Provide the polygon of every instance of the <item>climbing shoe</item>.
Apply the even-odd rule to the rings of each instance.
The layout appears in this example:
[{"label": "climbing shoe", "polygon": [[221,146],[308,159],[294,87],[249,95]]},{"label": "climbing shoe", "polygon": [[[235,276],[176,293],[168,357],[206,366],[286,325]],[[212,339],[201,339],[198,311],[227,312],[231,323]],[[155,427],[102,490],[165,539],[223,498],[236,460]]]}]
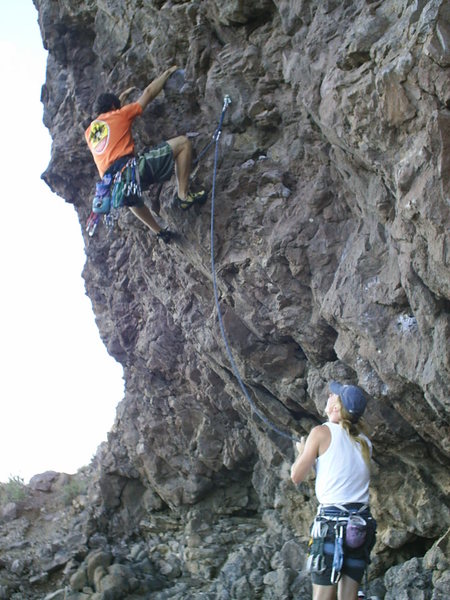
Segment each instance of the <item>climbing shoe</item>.
[{"label": "climbing shoe", "polygon": [[166,243],[166,244],[170,242],[172,236],[172,232],[166,227],[165,229],[162,229],[158,232],[156,237]]},{"label": "climbing shoe", "polygon": [[180,199],[177,195],[177,201],[179,205],[182,210],[187,210],[195,204],[205,204],[207,197],[207,192],[203,190],[198,192],[189,192],[185,199]]}]

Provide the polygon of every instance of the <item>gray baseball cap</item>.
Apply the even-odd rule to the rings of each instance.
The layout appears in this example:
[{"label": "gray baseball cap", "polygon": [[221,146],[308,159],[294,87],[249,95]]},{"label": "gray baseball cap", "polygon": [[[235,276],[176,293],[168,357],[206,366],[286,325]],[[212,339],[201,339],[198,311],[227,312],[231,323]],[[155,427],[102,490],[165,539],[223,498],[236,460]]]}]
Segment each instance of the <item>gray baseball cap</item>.
[{"label": "gray baseball cap", "polygon": [[341,384],[333,380],[329,385],[330,391],[338,395],[340,398],[345,408],[351,415],[357,419],[363,415],[367,404],[367,398],[364,391],[359,386]]}]

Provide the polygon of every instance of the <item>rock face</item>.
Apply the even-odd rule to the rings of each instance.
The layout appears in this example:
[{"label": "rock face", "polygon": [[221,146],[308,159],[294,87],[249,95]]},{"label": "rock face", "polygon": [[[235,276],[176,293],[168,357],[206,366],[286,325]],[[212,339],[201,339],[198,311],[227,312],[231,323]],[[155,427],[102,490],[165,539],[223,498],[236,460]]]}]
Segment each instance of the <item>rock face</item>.
[{"label": "rock face", "polygon": [[[119,92],[133,85],[137,94],[166,67],[176,63],[185,69],[186,85],[165,90],[149,107],[133,128],[138,149],[182,133],[191,136],[197,152],[210,141],[227,93],[231,98],[219,144],[214,223],[215,264],[220,310],[236,365],[255,406],[280,430],[299,437],[321,420],[330,378],[359,383],[371,396],[367,416],[374,445],[372,505],[380,526],[370,573],[371,591],[379,597],[445,598],[448,591],[448,544],[449,440],[450,158],[450,8],[448,2],[433,0],[318,0],[196,1],[36,0],[45,48],[49,51],[47,80],[43,89],[44,119],[53,137],[52,159],[43,177],[51,188],[77,209],[86,245],[85,281],[104,344],[124,368],[126,389],[113,430],[95,458],[88,536],[105,536],[100,559],[89,545],[60,579],[75,598],[202,598],[235,599],[308,598],[310,580],[302,570],[308,526],[315,509],[313,481],[294,489],[287,474],[294,455],[291,441],[271,430],[250,408],[232,371],[217,322],[210,261],[210,202],[185,214],[173,203],[174,181],[163,187],[159,207],[154,189],[145,200],[178,237],[168,246],[159,243],[132,215],[123,211],[112,233],[101,225],[91,239],[83,232],[97,175],[82,135],[96,96],[106,88]],[[214,155],[211,150],[202,160],[197,179],[211,191]]]}]

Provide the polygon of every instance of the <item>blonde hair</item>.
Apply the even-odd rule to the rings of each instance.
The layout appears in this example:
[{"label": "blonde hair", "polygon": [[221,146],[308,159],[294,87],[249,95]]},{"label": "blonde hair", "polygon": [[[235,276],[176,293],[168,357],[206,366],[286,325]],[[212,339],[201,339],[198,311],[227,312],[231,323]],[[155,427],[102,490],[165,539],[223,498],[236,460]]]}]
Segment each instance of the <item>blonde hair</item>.
[{"label": "blonde hair", "polygon": [[348,434],[352,441],[360,445],[362,456],[368,468],[370,468],[370,462],[371,458],[369,445],[366,439],[359,434],[367,435],[368,431],[367,425],[362,417],[359,417],[355,422],[353,417],[345,408],[340,397],[338,397],[338,400],[340,408],[340,424]]}]

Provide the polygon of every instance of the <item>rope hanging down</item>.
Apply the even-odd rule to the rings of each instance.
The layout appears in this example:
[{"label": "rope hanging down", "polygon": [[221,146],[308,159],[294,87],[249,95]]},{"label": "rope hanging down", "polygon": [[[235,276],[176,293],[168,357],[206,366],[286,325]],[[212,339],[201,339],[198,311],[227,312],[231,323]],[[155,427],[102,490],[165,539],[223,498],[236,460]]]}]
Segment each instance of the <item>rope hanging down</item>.
[{"label": "rope hanging down", "polygon": [[231,365],[236,378],[246,398],[255,414],[271,429],[280,435],[293,441],[300,441],[300,439],[279,429],[259,410],[250,396],[237,368],[226,334],[220,307],[216,275],[214,252],[214,221],[215,199],[215,191],[217,175],[217,170],[219,141],[221,134],[225,113],[231,100],[227,94],[224,98],[224,103],[218,126],[213,136],[212,140],[204,150],[200,154],[198,160],[200,159],[213,142],[215,142],[215,149],[211,204],[211,268],[213,283],[215,303],[217,312],[220,330]]}]

